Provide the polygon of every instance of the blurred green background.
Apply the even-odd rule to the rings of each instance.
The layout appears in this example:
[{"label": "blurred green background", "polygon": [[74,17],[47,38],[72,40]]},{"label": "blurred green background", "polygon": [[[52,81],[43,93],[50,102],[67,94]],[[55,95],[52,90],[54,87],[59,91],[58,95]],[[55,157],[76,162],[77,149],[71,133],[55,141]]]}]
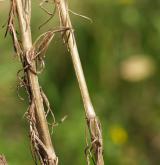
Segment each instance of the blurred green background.
[{"label": "blurred green background", "polygon": [[[104,154],[105,164],[112,165],[158,165],[160,161],[160,79],[159,71],[160,57],[160,0],[97,0],[77,1],[69,1],[69,6],[73,11],[87,16],[93,19],[93,23],[72,14],[71,17],[75,31],[81,60],[91,96],[96,112],[102,123],[104,142]],[[69,54],[62,42],[61,36],[57,34],[49,47],[46,57],[46,68],[39,77],[41,85],[48,97],[52,108],[58,121],[66,115],[69,117],[64,122],[54,129],[52,137],[56,152],[59,158],[59,164],[69,165],[72,164],[81,165],[85,164],[85,156],[84,152],[85,144],[85,122],[82,102],[78,86]],[[5,155],[9,165],[34,165],[30,152],[28,132],[29,128],[26,120],[23,116],[27,108],[27,98],[25,93],[22,89],[20,92],[26,99],[26,101],[21,101],[16,94],[17,79],[16,74],[21,67],[20,63],[14,52],[10,36],[4,39],[5,28],[1,27],[6,24],[9,10],[9,0],[4,0],[4,2],[0,2],[0,153]],[[33,41],[39,35],[51,28],[59,26],[56,16],[47,24],[39,30],[38,26],[44,22],[48,17],[39,7],[40,0],[33,1],[32,20],[32,27]],[[48,10],[53,11],[50,4],[45,6]]]}]

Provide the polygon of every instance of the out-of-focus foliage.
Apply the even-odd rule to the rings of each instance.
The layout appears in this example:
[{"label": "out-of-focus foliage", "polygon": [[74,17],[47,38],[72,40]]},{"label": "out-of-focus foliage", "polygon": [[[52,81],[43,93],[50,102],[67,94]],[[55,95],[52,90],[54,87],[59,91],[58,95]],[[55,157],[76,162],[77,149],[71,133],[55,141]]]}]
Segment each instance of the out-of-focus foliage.
[{"label": "out-of-focus foliage", "polygon": [[[89,89],[95,108],[97,114],[102,122],[104,142],[104,157],[106,164],[113,165],[157,165],[160,161],[159,155],[160,151],[160,76],[159,72],[160,66],[160,0],[96,0],[80,1],[76,1],[69,1],[69,5],[72,10],[78,13],[86,15],[94,19],[92,24],[80,17],[71,14],[76,36],[81,59]],[[50,46],[46,56],[46,70],[39,76],[41,84],[49,99],[57,120],[58,121],[66,115],[69,115],[65,122],[54,128],[52,137],[56,152],[59,158],[59,163],[67,165],[73,164],[80,165],[85,164],[85,156],[84,152],[85,144],[85,122],[83,108],[78,87],[70,58],[66,48],[62,42],[60,35],[57,35]],[[10,37],[4,38],[5,28],[0,28],[0,153],[4,153],[10,165],[27,165],[34,164],[29,149],[28,125],[23,116],[27,108],[27,98],[23,91],[19,91],[26,99],[26,101],[20,101],[16,94],[16,88],[17,82],[16,73],[21,66],[14,52]],[[33,1],[32,33],[34,41],[38,35],[50,28],[59,26],[56,17],[38,31],[38,26],[49,17],[38,6],[39,1]],[[0,27],[6,24],[10,2],[6,0],[0,3]],[[52,11],[51,7],[48,4],[48,8]]]}]

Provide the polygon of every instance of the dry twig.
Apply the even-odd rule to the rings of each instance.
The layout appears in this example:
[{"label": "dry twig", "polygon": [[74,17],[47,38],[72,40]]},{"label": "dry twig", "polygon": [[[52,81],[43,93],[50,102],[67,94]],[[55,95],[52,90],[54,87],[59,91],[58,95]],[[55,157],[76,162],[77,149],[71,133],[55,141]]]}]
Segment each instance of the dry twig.
[{"label": "dry twig", "polygon": [[[16,53],[18,54],[22,63],[24,75],[20,80],[22,84],[27,90],[27,92],[29,96],[29,101],[30,105],[28,109],[28,113],[27,117],[29,121],[30,125],[30,135],[32,146],[32,151],[36,162],[36,157],[38,157],[41,163],[41,164],[48,165],[57,165],[58,163],[58,159],[53,148],[46,118],[44,108],[43,101],[39,84],[37,75],[36,56],[36,52],[42,51],[44,45],[40,47],[39,46],[39,50],[35,50],[35,47],[33,47],[31,34],[30,24],[31,12],[31,0],[11,0],[11,6],[6,34],[9,31],[13,39],[13,42]],[[19,40],[16,33],[14,22],[15,22],[15,17],[17,16],[18,17],[20,33],[21,35],[21,43]],[[53,37],[53,35],[49,36],[49,41],[46,41],[48,47],[48,44]]]},{"label": "dry twig", "polygon": [[87,123],[91,138],[91,143],[90,152],[88,153],[92,152],[96,163],[96,165],[104,165],[103,154],[103,148],[102,135],[101,126],[99,121],[96,115],[93,107],[91,101],[88,91],[86,83],[81,64],[75,38],[74,35],[74,33],[72,29],[72,26],[69,15],[68,10],[67,2],[64,0],[54,0],[55,3],[57,7],[57,9],[59,13],[59,17],[61,26],[68,28],[70,28],[71,30],[63,32],[63,36],[62,34],[64,40],[67,45],[69,52],[70,52],[74,67],[75,71],[78,81],[82,97],[85,109],[85,111]]}]

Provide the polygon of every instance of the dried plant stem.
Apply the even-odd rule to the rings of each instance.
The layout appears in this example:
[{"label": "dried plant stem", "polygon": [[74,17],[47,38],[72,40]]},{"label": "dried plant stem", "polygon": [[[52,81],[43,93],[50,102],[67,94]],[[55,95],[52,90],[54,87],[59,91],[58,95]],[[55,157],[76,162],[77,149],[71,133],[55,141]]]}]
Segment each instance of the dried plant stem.
[{"label": "dried plant stem", "polygon": [[7,165],[7,163],[6,159],[4,155],[0,155],[0,165]]},{"label": "dried plant stem", "polygon": [[55,0],[55,2],[59,12],[59,15],[61,26],[72,29],[69,31],[65,31],[63,34],[64,40],[68,47],[73,63],[75,71],[78,81],[82,97],[85,109],[86,119],[87,117],[87,122],[89,130],[91,137],[91,149],[93,153],[95,159],[96,165],[102,165],[104,164],[103,157],[103,150],[102,133],[100,123],[95,113],[89,94],[86,83],[82,68],[76,43],[76,42],[72,28],[72,26],[68,12],[68,8],[65,0]]},{"label": "dried plant stem", "polygon": [[[45,115],[42,97],[41,94],[40,88],[37,75],[34,73],[28,68],[27,67],[26,72],[31,94],[31,104],[30,110],[36,111],[35,112],[36,123],[36,127],[39,137],[37,138],[38,147],[40,156],[38,156],[42,159],[41,162],[42,164],[53,165],[57,165],[58,163],[58,159],[55,154],[51,139],[49,132],[48,126]],[[16,5],[17,12],[20,30],[21,34],[22,46],[23,55],[26,60],[31,57],[28,56],[34,56],[34,51],[32,51],[32,41],[30,25],[31,5],[31,0],[24,0],[26,1],[20,0],[14,0]],[[32,69],[32,70],[36,71],[36,65],[34,60],[31,60],[29,65]],[[40,150],[46,150],[42,152]]]}]

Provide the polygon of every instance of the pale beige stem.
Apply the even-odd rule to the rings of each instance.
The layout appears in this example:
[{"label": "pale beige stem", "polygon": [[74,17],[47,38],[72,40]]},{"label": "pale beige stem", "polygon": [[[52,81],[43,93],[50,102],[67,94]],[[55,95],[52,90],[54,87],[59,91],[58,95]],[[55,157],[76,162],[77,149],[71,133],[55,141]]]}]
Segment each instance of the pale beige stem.
[{"label": "pale beige stem", "polygon": [[97,118],[91,101],[86,83],[81,64],[77,47],[76,42],[73,31],[72,26],[68,12],[68,8],[65,0],[55,0],[59,13],[59,17],[61,22],[61,26],[70,28],[71,30],[65,32],[64,39],[67,44],[69,51],[71,55],[75,71],[78,81],[82,97],[85,109],[86,116],[87,120],[88,127],[91,135],[91,143],[93,150],[94,156],[96,160],[96,165],[102,165],[104,164],[103,157],[103,149],[102,134],[99,120]]},{"label": "pale beige stem", "polygon": [[68,47],[71,54],[72,59],[74,67],[79,84],[80,89],[84,104],[87,116],[90,117],[95,117],[96,115],[93,108],[90,98],[86,83],[82,68],[81,64],[77,47],[74,35],[72,29],[72,27],[70,19],[66,6],[64,2],[64,0],[57,0],[57,6],[59,10],[59,14],[61,21],[62,26],[71,28],[71,31],[66,31],[66,35]]},{"label": "pale beige stem", "polygon": [[[53,165],[57,165],[58,161],[58,160],[55,154],[52,143],[49,131],[47,122],[45,116],[43,102],[41,95],[40,88],[37,75],[33,73],[28,69],[27,73],[28,75],[29,83],[31,90],[32,95],[35,106],[36,115],[37,123],[37,128],[39,135],[40,140],[41,140],[45,147],[46,147],[47,151],[46,155],[44,155],[45,159],[49,159],[49,163],[46,164]],[[28,54],[32,49],[32,41],[30,25],[31,4],[31,1],[29,0],[25,0],[25,4],[26,6],[23,5],[24,1],[20,0],[15,0],[15,4],[16,3],[18,17],[20,30],[21,34],[22,43],[24,55],[27,56]],[[31,66],[34,71],[36,71],[36,67],[34,59],[32,62],[31,60]]]},{"label": "pale beige stem", "polygon": [[4,155],[0,155],[0,165],[8,165],[6,159]]}]

